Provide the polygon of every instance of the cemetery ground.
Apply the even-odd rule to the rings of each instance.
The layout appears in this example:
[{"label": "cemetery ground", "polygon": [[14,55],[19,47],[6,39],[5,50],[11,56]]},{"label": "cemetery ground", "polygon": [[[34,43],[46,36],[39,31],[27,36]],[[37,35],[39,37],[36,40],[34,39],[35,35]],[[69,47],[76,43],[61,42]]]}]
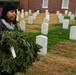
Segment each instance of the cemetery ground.
[{"label": "cemetery ground", "polygon": [[[49,28],[48,35],[44,35],[48,37],[48,52],[46,56],[40,56],[40,60],[38,61],[33,63],[33,65],[29,67],[26,73],[26,74],[21,73],[17,73],[17,75],[76,75],[76,41],[74,40],[70,40],[69,37],[70,26],[76,25],[76,20],[70,20],[69,27],[68,29],[62,29],[62,24],[60,23],[59,22],[57,17],[56,14],[50,14]],[[24,31],[31,35],[35,40],[37,35],[41,35],[41,24],[43,23],[43,19],[45,16],[45,14],[41,13],[43,14],[40,14],[38,15],[36,21],[35,19],[32,25],[29,25],[28,22],[28,17],[25,17],[26,25],[26,31]],[[18,24],[19,26],[19,23]]]}]

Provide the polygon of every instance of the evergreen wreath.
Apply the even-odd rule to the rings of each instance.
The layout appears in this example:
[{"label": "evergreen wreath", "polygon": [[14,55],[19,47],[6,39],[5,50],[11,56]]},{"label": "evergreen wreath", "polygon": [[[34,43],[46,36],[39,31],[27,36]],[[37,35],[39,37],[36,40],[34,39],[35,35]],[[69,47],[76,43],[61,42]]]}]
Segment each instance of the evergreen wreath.
[{"label": "evergreen wreath", "polygon": [[[0,67],[2,67],[2,69],[8,73],[12,74],[11,73],[23,72],[27,71],[27,68],[31,65],[33,65],[31,64],[35,61],[33,60],[39,60],[39,56],[38,53],[41,47],[40,45],[36,44],[33,38],[29,35],[23,31],[19,30],[11,30],[7,31],[4,31],[0,32],[0,35],[2,35],[2,40],[0,40],[0,45],[2,45],[5,41],[8,47],[9,52],[8,50],[9,53],[7,55],[7,53],[0,50]],[[10,49],[13,45],[16,55],[16,56],[14,59],[11,52]]]}]

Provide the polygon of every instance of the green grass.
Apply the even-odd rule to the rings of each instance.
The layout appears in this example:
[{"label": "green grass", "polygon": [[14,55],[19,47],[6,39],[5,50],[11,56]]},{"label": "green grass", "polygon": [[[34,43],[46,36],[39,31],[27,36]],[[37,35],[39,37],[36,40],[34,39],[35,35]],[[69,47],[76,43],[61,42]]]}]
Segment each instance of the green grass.
[{"label": "green grass", "polygon": [[[69,29],[62,29],[62,24],[56,24],[49,26],[50,30],[48,31],[48,35],[43,35],[48,37],[48,51],[52,49],[54,46],[55,45],[61,41],[68,40],[69,40]],[[36,40],[36,36],[41,35],[41,33],[37,33],[39,32],[35,33],[29,32],[28,34],[32,36],[34,39],[35,40]],[[71,24],[70,26],[72,26]],[[69,26],[69,28],[70,28],[70,27]]]},{"label": "green grass", "polygon": [[[43,35],[48,37],[48,51],[52,49],[55,45],[61,41],[65,41],[69,40],[70,27],[74,25],[72,24],[70,24],[68,29],[62,29],[62,24],[53,24],[55,25],[50,25],[49,28],[51,30],[48,31],[48,35]],[[41,35],[41,33],[36,32],[38,33],[28,32],[28,34],[32,36],[34,39],[35,40],[36,40],[36,36]]]},{"label": "green grass", "polygon": [[48,50],[52,49],[54,45],[55,45],[61,41],[66,40],[70,39],[69,38],[69,29],[62,29],[62,24],[58,24],[51,26],[54,28],[55,26],[55,29],[49,30],[48,37]]},{"label": "green grass", "polygon": [[76,75],[76,68],[72,70],[72,75]]},{"label": "green grass", "polygon": [[[70,17],[68,16],[64,16],[64,19],[70,19]],[[74,17],[74,20],[76,20],[76,17]]]},{"label": "green grass", "polygon": [[74,20],[76,20],[76,16],[75,15]]},{"label": "green grass", "polygon": [[70,19],[70,17],[68,16],[64,16],[64,19]]}]

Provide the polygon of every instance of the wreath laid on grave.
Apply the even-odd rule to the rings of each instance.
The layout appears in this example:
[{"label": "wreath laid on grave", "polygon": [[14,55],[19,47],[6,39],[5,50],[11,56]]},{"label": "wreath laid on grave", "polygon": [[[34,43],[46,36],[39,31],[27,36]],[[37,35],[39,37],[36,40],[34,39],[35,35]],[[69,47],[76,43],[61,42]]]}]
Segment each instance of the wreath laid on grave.
[{"label": "wreath laid on grave", "polygon": [[[30,65],[33,65],[31,64],[35,61],[33,60],[39,60],[39,54],[38,56],[39,49],[42,47],[40,46],[39,45],[35,43],[34,39],[28,34],[23,31],[19,30],[12,30],[8,31],[0,32],[0,35],[2,35],[2,40],[0,40],[0,45],[2,45],[5,41],[6,45],[7,43],[8,49],[9,54],[7,54],[7,53],[0,50],[0,65],[5,72],[6,70],[6,72],[11,74],[13,72],[14,73],[21,72],[25,72]],[[14,48],[12,50],[9,48]]]}]

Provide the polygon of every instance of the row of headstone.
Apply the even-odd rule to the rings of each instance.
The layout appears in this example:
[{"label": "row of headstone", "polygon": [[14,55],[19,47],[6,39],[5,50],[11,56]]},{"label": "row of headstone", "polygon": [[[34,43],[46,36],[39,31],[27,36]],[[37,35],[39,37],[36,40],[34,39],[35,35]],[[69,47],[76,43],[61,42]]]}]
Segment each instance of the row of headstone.
[{"label": "row of headstone", "polygon": [[[76,40],[76,32],[75,34],[76,30],[76,26],[71,26],[70,29],[69,39],[74,40]],[[73,12],[68,12],[68,10],[66,10],[65,13],[66,14],[70,17],[70,20],[74,20],[75,15],[73,14],[71,13]],[[68,20],[64,23],[66,23],[66,29],[68,29],[68,27],[69,23],[68,25],[69,20]],[[64,27],[65,27],[65,26],[64,25]]]},{"label": "row of headstone", "polygon": [[[48,17],[46,17],[45,19],[44,17],[44,22],[42,23],[41,30],[41,34],[45,34],[44,35],[40,35],[36,36],[36,43],[40,45],[41,46],[43,47],[41,48],[39,54],[43,56],[46,56],[47,52],[47,44],[48,38],[45,36],[43,36],[48,34]],[[38,11],[34,13],[33,18],[35,21],[36,19],[37,14],[39,14],[39,11]],[[47,11],[46,14],[47,15],[48,15]]]},{"label": "row of headstone", "polygon": [[[27,15],[32,13],[32,11],[31,10],[27,11],[24,11],[24,9],[21,10],[21,12],[17,9],[17,15],[20,15],[20,12],[22,16],[23,13],[25,16],[29,16]],[[38,10],[36,12],[38,15],[40,11]]]},{"label": "row of headstone", "polygon": [[45,10],[45,17],[48,21],[48,23],[50,19],[50,15],[48,10]]},{"label": "row of headstone", "polygon": [[38,13],[39,15],[39,10],[38,10],[35,12],[34,13],[31,17],[30,15],[28,19],[28,24],[33,24],[33,20],[36,20]]},{"label": "row of headstone", "polygon": [[56,11],[56,14],[58,18],[60,23],[63,23],[64,17],[61,12],[60,14],[60,11]]},{"label": "row of headstone", "polygon": [[[44,35],[40,35],[36,36],[36,43],[42,46],[42,48],[40,50],[39,54],[45,56],[46,56],[47,52],[47,43],[48,39],[45,35],[49,34],[48,33],[48,23],[43,22],[41,28],[41,34],[46,34]],[[29,16],[28,21],[29,24],[32,24],[33,22],[33,20],[35,20],[37,15],[39,14],[39,11],[36,12],[32,15],[34,16]],[[25,31],[26,29],[25,30],[26,26],[25,21],[23,20],[20,21],[20,26],[21,30]]]},{"label": "row of headstone", "polygon": [[[45,56],[47,54],[47,37],[43,35],[39,35],[36,37],[36,43],[42,46],[42,48],[41,48],[39,54]],[[41,33],[46,35],[48,34],[48,22],[47,23],[45,22],[42,24],[41,31]],[[70,22],[68,20],[64,20],[64,22],[63,22],[63,28],[66,29],[68,28],[68,22]],[[25,31],[25,21],[20,21],[20,26],[22,30],[24,30]],[[34,18],[32,16],[29,17]],[[60,16],[59,17],[60,18]],[[46,20],[45,21],[46,21]],[[30,21],[31,22],[31,21]]]},{"label": "row of headstone", "polygon": [[[25,31],[25,25],[26,25],[24,20],[21,20],[20,22],[20,26],[21,30]],[[33,22],[33,16],[29,16],[28,21],[29,24],[32,24]]]},{"label": "row of headstone", "polygon": [[42,24],[41,29],[41,34],[43,35],[38,35],[36,38],[36,43],[42,46],[42,48],[40,50],[39,54],[45,56],[46,56],[47,52],[47,45],[48,41],[47,43],[48,39],[45,35],[49,34],[48,33],[48,23],[50,19],[50,16],[48,10],[45,10],[45,17]]},{"label": "row of headstone", "polygon": [[17,15],[21,17],[23,19],[25,16],[29,16],[27,15],[32,13],[30,9],[28,13],[28,11],[25,12],[23,8],[21,11],[21,13],[17,8]]},{"label": "row of headstone", "polygon": [[[68,12],[68,10],[65,10],[65,14],[68,14],[66,15],[70,17],[70,20],[74,20],[75,15],[73,14],[71,13],[73,12]],[[60,21],[59,21],[61,24],[64,17],[63,15],[62,17],[62,13],[59,12],[61,11],[56,11],[56,15],[57,15]]]},{"label": "row of headstone", "polygon": [[59,22],[62,23],[63,23],[64,19],[64,17],[61,12],[60,14],[59,12],[58,16]]},{"label": "row of headstone", "polygon": [[70,20],[74,20],[75,15],[73,14],[71,13],[73,12],[68,12],[68,16],[70,17]]},{"label": "row of headstone", "polygon": [[45,10],[45,15],[41,28],[41,34],[47,35],[48,33],[48,23],[50,19],[50,15],[48,11],[49,10]]},{"label": "row of headstone", "polygon": [[[69,18],[72,14],[72,12],[67,10],[65,10],[65,14],[69,16]],[[76,11],[75,14],[72,15],[76,15]]]},{"label": "row of headstone", "polygon": [[[43,56],[46,56],[47,52],[47,44],[48,38],[46,36],[42,35],[38,35],[37,37],[36,35],[36,43],[40,45],[42,48],[41,48],[39,53],[37,53]],[[25,25],[25,21],[21,20],[23,21],[20,21],[20,26],[21,30],[25,31],[25,27],[26,29]],[[46,26],[46,24],[44,29],[45,30]],[[47,25],[47,27],[48,27],[48,26]],[[46,33],[47,32],[45,32],[45,33]]]},{"label": "row of headstone", "polygon": [[[47,53],[47,41],[48,41],[48,38],[45,36],[44,35],[38,35],[38,36],[36,36],[36,43],[40,45],[43,47],[41,48],[39,53],[40,55],[46,56]],[[76,26],[72,26],[70,30],[70,37],[69,38],[73,40],[76,40],[76,33],[75,33],[76,32]],[[46,31],[48,31],[48,28],[47,27],[48,27],[48,24],[47,23],[42,24],[42,29],[44,33],[46,33],[47,34]],[[69,23],[69,20],[64,20],[64,22],[63,22],[63,27],[64,29],[67,29],[69,24],[68,23]],[[24,30],[25,31],[25,21],[20,21],[20,27],[21,27],[21,30]],[[47,30],[45,31],[45,30]]]},{"label": "row of headstone", "polygon": [[69,21],[69,20],[63,18],[65,17],[61,14],[63,13],[60,13],[58,10],[56,13],[58,17],[60,23],[62,23],[62,28],[64,29],[68,29]]},{"label": "row of headstone", "polygon": [[[30,12],[31,14],[31,10],[30,9],[28,13],[27,10],[24,15],[24,11],[22,8],[21,13],[18,12],[21,12],[17,10],[17,15],[16,20],[18,23],[19,19],[19,14],[22,19],[25,17],[25,14],[27,17]],[[34,21],[39,13],[39,10],[36,10],[38,11],[34,13],[33,16],[29,16],[28,21],[29,24],[32,24],[33,23],[33,19]]]},{"label": "row of headstone", "polygon": [[[74,40],[76,40],[76,26],[71,26],[70,29],[69,39]],[[69,25],[69,20],[68,19],[64,19],[62,23],[63,23],[62,26],[63,29],[68,29]],[[72,14],[72,12],[67,12],[69,11],[65,10],[65,14],[67,14],[70,18],[70,20],[74,20],[74,16],[76,15]],[[56,13],[59,17],[60,21],[62,17],[62,16],[58,10]]]}]

